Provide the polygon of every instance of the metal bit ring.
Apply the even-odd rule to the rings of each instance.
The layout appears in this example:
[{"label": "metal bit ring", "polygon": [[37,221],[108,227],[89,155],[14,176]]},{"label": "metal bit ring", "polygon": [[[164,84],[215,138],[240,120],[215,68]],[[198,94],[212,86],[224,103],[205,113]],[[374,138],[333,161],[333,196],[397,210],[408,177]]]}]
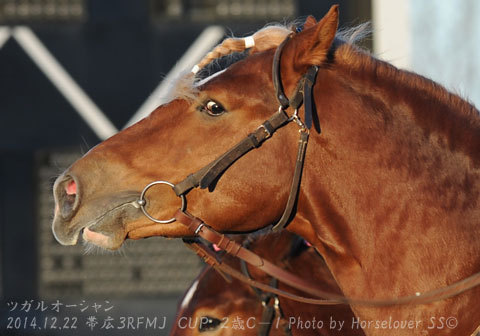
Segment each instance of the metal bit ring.
[{"label": "metal bit ring", "polygon": [[[147,202],[144,196],[145,196],[147,190],[156,185],[161,184],[165,184],[173,188],[174,188],[174,184],[171,183],[167,181],[158,180],[160,181],[155,181],[150,183],[146,186],[145,187],[141,193],[140,197],[137,201],[137,202],[145,216],[152,221],[156,223],[165,224],[174,222],[177,218],[173,217],[167,220],[160,220],[153,217],[149,214],[145,208]],[[181,198],[182,203],[181,207],[181,211],[184,211],[186,207],[186,200],[184,195],[180,195],[179,197]]]}]

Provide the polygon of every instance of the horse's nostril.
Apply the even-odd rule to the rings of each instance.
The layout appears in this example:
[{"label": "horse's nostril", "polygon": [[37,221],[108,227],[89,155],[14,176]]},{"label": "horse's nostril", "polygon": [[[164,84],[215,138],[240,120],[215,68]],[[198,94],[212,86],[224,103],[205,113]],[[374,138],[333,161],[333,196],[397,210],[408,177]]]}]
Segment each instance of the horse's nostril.
[{"label": "horse's nostril", "polygon": [[60,177],[56,182],[54,189],[55,197],[57,204],[56,206],[62,217],[66,219],[72,217],[77,207],[79,202],[78,197],[78,192],[77,183],[73,177],[68,175]]},{"label": "horse's nostril", "polygon": [[67,195],[71,195],[75,196],[77,192],[77,188],[76,183],[73,179],[71,181],[66,184],[65,190]]}]

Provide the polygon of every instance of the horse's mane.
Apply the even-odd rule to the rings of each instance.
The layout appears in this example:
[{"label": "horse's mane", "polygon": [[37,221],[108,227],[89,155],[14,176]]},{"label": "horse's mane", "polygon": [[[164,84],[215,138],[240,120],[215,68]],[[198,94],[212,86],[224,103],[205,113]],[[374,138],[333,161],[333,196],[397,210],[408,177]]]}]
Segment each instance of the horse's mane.
[{"label": "horse's mane", "polygon": [[340,47],[335,54],[335,59],[336,63],[347,65],[351,71],[358,73],[370,73],[378,78],[389,78],[393,81],[404,84],[413,89],[422,91],[429,95],[431,95],[437,99],[460,108],[465,113],[474,116],[478,116],[478,110],[464,98],[450,92],[441,85],[421,75],[408,71],[399,69],[389,63],[380,60],[364,50],[354,47],[350,43],[345,46]]},{"label": "horse's mane", "polygon": [[[358,41],[362,41],[370,32],[369,23],[352,28],[338,30],[334,45],[334,61],[336,68],[345,70],[348,74],[380,85],[390,91],[392,97],[408,97],[413,104],[417,99],[422,108],[415,110],[419,119],[436,119],[437,126],[443,133],[449,133],[450,142],[457,142],[461,139],[465,139],[465,143],[470,142],[468,152],[476,152],[475,146],[480,149],[480,140],[478,140],[478,129],[480,129],[480,122],[478,110],[472,105],[458,96],[449,92],[442,86],[426,78],[414,73],[398,69],[389,63],[377,59],[367,51],[357,46]],[[251,54],[275,48],[294,30],[295,23],[286,25],[272,24],[259,30],[252,35],[255,41],[255,47],[246,49],[244,38],[232,37],[226,38],[201,60],[198,65],[201,70],[197,76],[190,72],[182,74],[174,83],[170,95],[171,99],[178,98],[192,100],[196,98],[198,81],[213,73],[226,68]],[[448,118],[449,126],[442,125],[446,114],[453,114],[461,118]],[[434,104],[441,113],[432,117],[427,111],[431,109]],[[477,130],[477,134],[468,133],[473,128]],[[431,120],[423,120],[431,126]],[[399,90],[407,90],[401,95]],[[457,132],[451,132],[454,128]]]},{"label": "horse's mane", "polygon": [[465,153],[478,164],[480,164],[480,121],[479,111],[470,103],[456,94],[450,92],[443,86],[427,78],[412,72],[399,69],[392,65],[376,58],[369,53],[349,43],[339,45],[335,53],[335,67],[348,78],[349,86],[353,85],[352,78],[367,84],[355,89],[364,91],[368,94],[377,95],[367,91],[372,89],[367,83],[373,83],[387,93],[387,99],[384,103],[388,106],[393,106],[401,100],[411,106],[411,112],[418,125],[423,128],[425,134],[435,133],[443,134],[448,146],[453,150],[459,150]]}]

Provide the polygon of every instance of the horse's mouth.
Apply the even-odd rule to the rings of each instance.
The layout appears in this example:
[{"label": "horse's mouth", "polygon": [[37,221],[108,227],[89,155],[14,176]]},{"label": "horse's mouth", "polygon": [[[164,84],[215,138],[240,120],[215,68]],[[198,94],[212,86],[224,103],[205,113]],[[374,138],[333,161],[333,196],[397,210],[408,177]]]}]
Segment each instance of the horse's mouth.
[{"label": "horse's mouth", "polygon": [[[56,214],[53,222],[52,229],[54,235],[57,241],[63,245],[76,245],[81,234],[83,240],[103,248],[112,250],[117,249],[121,246],[125,239],[127,234],[125,227],[125,223],[133,218],[138,217],[141,213],[137,201],[139,196],[132,197],[131,194],[128,198],[120,197],[124,199],[116,202],[108,202],[104,201],[98,203],[94,206],[87,206],[85,211],[83,211],[70,220],[65,220]],[[117,205],[111,207],[112,203]]]},{"label": "horse's mouth", "polygon": [[[137,209],[139,208],[136,199],[135,201],[124,203],[110,210],[95,220],[92,224],[85,226],[82,230],[82,237],[84,241],[92,243],[100,247],[108,249],[115,249],[119,247],[125,239],[126,235],[125,229],[120,231],[120,227],[123,229],[123,218],[122,213],[124,213],[125,208],[133,207]],[[112,230],[112,223],[117,227]]]}]

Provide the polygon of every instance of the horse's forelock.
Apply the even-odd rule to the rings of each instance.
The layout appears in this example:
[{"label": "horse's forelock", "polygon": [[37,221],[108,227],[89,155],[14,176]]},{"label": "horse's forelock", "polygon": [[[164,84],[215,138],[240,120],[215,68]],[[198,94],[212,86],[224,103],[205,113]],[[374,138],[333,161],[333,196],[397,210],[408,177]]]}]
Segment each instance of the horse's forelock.
[{"label": "horse's forelock", "polygon": [[[247,46],[245,39],[232,36],[225,39],[210,52],[196,65],[201,69],[211,64],[215,61],[226,56],[245,52],[248,48],[250,54],[263,51],[270,49],[275,48],[285,39],[287,35],[291,33],[292,29],[286,26],[278,24],[271,24],[259,30],[249,37],[254,41],[254,46]],[[238,61],[234,56],[231,60]],[[247,55],[241,55],[240,59],[243,58]]]},{"label": "horse's forelock", "polygon": [[167,102],[177,99],[183,99],[189,101],[194,101],[198,95],[198,90],[195,85],[195,78],[193,74],[189,71],[190,72],[183,72],[174,80],[172,82],[166,97],[161,97]]},{"label": "horse's forelock", "polygon": [[244,39],[242,38],[231,37],[227,38],[218,45],[201,60],[198,65],[202,71],[196,76],[190,72],[183,72],[177,79],[173,81],[169,92],[165,98],[169,101],[176,99],[184,99],[190,101],[195,100],[198,95],[198,84],[217,74],[250,54],[267,50],[278,46],[292,30],[282,25],[270,25],[261,29],[254,34],[255,45],[247,54],[245,46]]}]

